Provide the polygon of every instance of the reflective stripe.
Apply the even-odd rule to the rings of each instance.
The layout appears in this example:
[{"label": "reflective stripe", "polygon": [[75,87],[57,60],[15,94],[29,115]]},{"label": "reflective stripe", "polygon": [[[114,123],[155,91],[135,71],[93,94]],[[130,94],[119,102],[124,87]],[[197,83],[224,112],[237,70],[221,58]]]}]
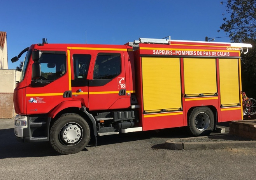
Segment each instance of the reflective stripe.
[{"label": "reflective stripe", "polygon": [[218,97],[207,97],[203,98],[202,97],[198,98],[186,98],[185,101],[189,101],[202,100],[211,100],[218,99]]},{"label": "reflective stripe", "polygon": [[221,111],[225,111],[234,110],[240,110],[241,108],[242,107],[239,107],[235,108],[222,108]]},{"label": "reflective stripe", "polygon": [[[86,92],[72,92],[72,95],[79,95],[94,94],[119,94],[119,91],[103,91],[99,92],[88,92],[90,93]],[[43,96],[61,96],[64,94],[62,93],[39,93],[37,94],[26,94],[26,97]],[[128,93],[135,93],[135,91],[125,91]]]},{"label": "reflective stripe", "polygon": [[112,48],[101,48],[87,47],[66,47],[71,50],[71,49],[74,50],[94,50],[109,51],[127,51],[127,49]]},{"label": "reflective stripe", "polygon": [[70,50],[67,50],[68,62],[68,76],[69,80],[68,78],[69,87],[69,91],[71,91],[71,63],[70,54]]},{"label": "reflective stripe", "polygon": [[176,115],[181,115],[184,113],[182,112],[173,112],[171,113],[167,113],[153,114],[144,114],[144,118],[153,117],[167,116]]},{"label": "reflective stripe", "polygon": [[89,94],[117,94],[120,92],[118,91],[104,91],[100,92],[89,92]]},{"label": "reflective stripe", "polygon": [[30,97],[39,96],[61,96],[64,94],[62,93],[42,93],[38,94],[26,94],[26,97]]}]

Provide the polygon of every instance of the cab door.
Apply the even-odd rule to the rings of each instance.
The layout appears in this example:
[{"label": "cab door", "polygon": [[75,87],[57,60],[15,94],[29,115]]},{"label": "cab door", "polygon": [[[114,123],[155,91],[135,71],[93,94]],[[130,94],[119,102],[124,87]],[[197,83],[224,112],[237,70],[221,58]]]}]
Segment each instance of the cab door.
[{"label": "cab door", "polygon": [[93,71],[91,75],[91,79],[89,81],[89,110],[98,110],[117,109],[126,108],[130,107],[130,93],[127,93],[126,90],[127,86],[126,81],[125,61],[128,57],[126,52],[118,52],[97,52],[97,54],[93,66]]},{"label": "cab door", "polygon": [[[69,61],[65,51],[60,51],[59,49],[53,50],[44,49],[46,50],[41,51],[41,56],[39,60],[40,66],[41,76],[31,80],[31,77],[29,77],[31,69],[28,69],[26,76],[27,81],[31,83],[29,85],[26,89],[26,94],[27,112],[25,113],[32,114],[44,114],[48,113],[55,107],[62,102],[70,99],[70,97],[64,97],[64,94],[69,91],[69,77],[68,75],[70,70],[67,65]],[[33,61],[30,61],[30,68],[32,65]]]},{"label": "cab door", "polygon": [[71,73],[72,81],[71,79],[72,97],[73,99],[81,101],[81,104],[85,106],[86,107],[88,107],[88,91],[89,81],[88,79],[89,69],[92,57],[94,56],[92,51],[82,50],[71,50],[70,55],[71,59],[72,75]]}]

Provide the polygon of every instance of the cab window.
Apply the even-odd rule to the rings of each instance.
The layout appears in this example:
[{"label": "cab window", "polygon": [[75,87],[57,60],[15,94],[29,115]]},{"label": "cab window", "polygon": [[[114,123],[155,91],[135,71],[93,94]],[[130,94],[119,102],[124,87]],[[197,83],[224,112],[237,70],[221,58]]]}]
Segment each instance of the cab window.
[{"label": "cab window", "polygon": [[41,56],[39,61],[41,66],[41,80],[47,80],[52,81],[57,79],[64,75],[66,72],[66,55],[64,54],[45,53],[44,53]]},{"label": "cab window", "polygon": [[95,63],[93,75],[93,79],[112,79],[118,76],[121,72],[121,55],[119,54],[108,54],[102,53],[98,55]]},{"label": "cab window", "polygon": [[91,58],[91,55],[85,54],[75,54],[73,55],[74,71],[74,77],[75,75],[74,79],[86,79],[87,77],[89,66]]}]

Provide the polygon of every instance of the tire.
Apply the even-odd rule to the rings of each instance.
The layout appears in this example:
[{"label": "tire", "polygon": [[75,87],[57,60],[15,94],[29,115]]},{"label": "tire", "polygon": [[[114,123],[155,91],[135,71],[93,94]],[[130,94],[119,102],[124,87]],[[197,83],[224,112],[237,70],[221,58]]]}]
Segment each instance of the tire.
[{"label": "tire", "polygon": [[80,116],[76,114],[64,114],[54,122],[50,130],[50,143],[53,148],[58,152],[61,154],[73,154],[78,152],[85,148],[88,143],[89,143],[90,137],[90,128],[88,124],[85,119],[84,119]]},{"label": "tire", "polygon": [[214,119],[214,115],[210,108],[206,107],[197,107],[196,109],[195,107],[189,116],[188,122],[188,126],[190,133],[194,136],[205,135],[209,135],[214,129],[214,124],[215,126]]}]

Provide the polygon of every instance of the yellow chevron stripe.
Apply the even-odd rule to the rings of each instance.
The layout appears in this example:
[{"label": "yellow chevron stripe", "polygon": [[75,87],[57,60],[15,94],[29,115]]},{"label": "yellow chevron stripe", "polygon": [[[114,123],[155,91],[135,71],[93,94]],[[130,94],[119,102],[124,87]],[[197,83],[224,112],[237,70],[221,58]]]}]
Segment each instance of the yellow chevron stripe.
[{"label": "yellow chevron stripe", "polygon": [[186,98],[185,101],[190,101],[203,100],[211,100],[218,99],[218,97],[207,97],[203,98]]},{"label": "yellow chevron stripe", "polygon": [[30,97],[39,96],[61,96],[64,94],[62,93],[42,93],[38,94],[26,94],[26,97]]},{"label": "yellow chevron stripe", "polygon": [[87,95],[89,93],[87,92],[72,92],[72,95]]},{"label": "yellow chevron stripe", "polygon": [[241,107],[236,107],[238,108],[222,108],[221,111],[225,111],[236,110],[241,110]]},{"label": "yellow chevron stripe", "polygon": [[[86,92],[72,92],[72,95],[80,95],[95,94],[117,94],[120,92],[118,91],[102,91],[100,92],[88,92],[90,93]],[[62,93],[39,93],[37,94],[26,94],[26,97],[41,96],[60,96],[64,94]],[[135,91],[125,91],[128,93],[135,93]]]},{"label": "yellow chevron stripe", "polygon": [[89,92],[89,94],[116,94],[117,93],[118,95],[119,91],[103,91],[101,92]]},{"label": "yellow chevron stripe", "polygon": [[109,51],[127,51],[127,49],[115,48],[101,48],[87,47],[67,47],[67,49],[78,50],[94,50]]},{"label": "yellow chevron stripe", "polygon": [[153,114],[144,114],[144,118],[153,117],[167,116],[176,115],[181,115],[184,113],[182,112],[173,112],[171,113],[167,113]]}]

